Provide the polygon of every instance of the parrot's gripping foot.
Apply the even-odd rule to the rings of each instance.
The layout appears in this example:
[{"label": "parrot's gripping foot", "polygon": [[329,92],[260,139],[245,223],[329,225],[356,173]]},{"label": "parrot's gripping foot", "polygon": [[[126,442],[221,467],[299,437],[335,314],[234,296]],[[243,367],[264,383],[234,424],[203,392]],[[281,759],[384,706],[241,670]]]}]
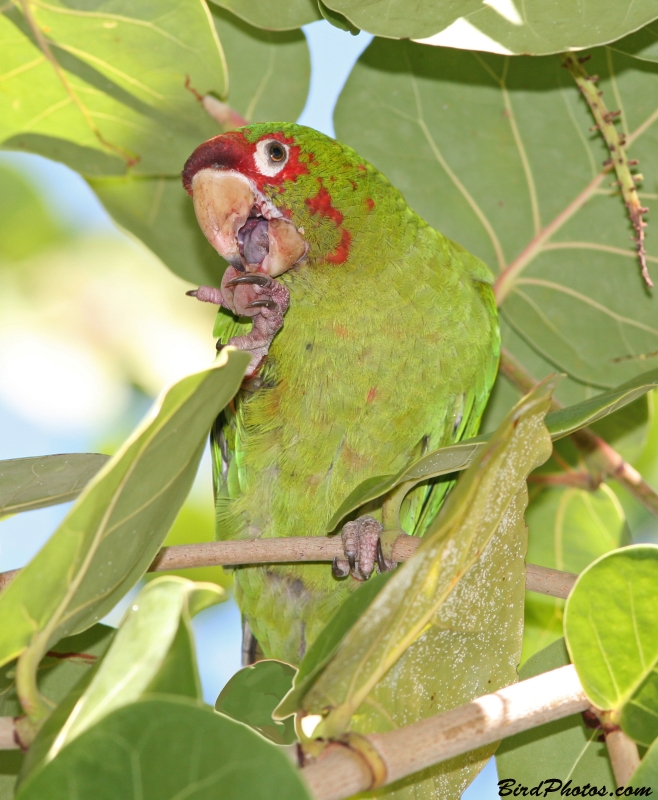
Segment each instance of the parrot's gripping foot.
[{"label": "parrot's gripping foot", "polygon": [[[212,303],[228,309],[238,316],[253,318],[253,326],[249,334],[231,338],[228,344],[251,354],[252,358],[245,377],[253,377],[266,359],[273,338],[283,325],[284,316],[289,304],[289,291],[284,285],[262,273],[245,273],[229,265],[224,275],[221,289],[205,286],[186,293],[202,301]],[[218,342],[218,350],[223,346]]]},{"label": "parrot's gripping foot", "polygon": [[350,574],[357,580],[364,581],[370,577],[376,564],[380,573],[391,570],[396,566],[395,562],[387,560],[383,555],[380,538],[383,530],[382,524],[371,516],[361,516],[355,520],[346,523],[343,527],[341,535],[346,559],[334,558],[332,565],[332,572],[335,578],[342,578]]}]

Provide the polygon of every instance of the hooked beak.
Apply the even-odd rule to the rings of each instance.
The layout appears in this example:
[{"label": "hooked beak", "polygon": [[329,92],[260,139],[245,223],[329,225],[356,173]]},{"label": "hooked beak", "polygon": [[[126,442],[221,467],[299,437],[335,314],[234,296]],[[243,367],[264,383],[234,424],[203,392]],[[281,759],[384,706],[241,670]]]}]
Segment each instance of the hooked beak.
[{"label": "hooked beak", "polygon": [[214,168],[202,168],[193,176],[191,184],[195,212],[201,229],[213,248],[233,266],[241,271],[266,273],[271,277],[281,275],[303,259],[308,249],[308,245],[292,222],[282,217],[281,213],[242,173]]}]

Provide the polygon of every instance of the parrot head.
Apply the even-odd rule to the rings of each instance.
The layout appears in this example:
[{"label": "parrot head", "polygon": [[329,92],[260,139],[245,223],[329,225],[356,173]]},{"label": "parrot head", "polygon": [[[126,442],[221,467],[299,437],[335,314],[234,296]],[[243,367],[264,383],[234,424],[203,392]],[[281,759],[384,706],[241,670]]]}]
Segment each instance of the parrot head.
[{"label": "parrot head", "polygon": [[371,181],[384,179],[351,149],[310,128],[288,123],[262,123],[247,126],[212,138],[198,147],[186,162],[182,175],[184,187],[193,199],[196,216],[203,232],[213,247],[236,269],[249,272],[263,272],[274,278],[301,263],[343,264],[349,259],[356,231],[355,225],[372,213],[375,203],[371,197]]}]

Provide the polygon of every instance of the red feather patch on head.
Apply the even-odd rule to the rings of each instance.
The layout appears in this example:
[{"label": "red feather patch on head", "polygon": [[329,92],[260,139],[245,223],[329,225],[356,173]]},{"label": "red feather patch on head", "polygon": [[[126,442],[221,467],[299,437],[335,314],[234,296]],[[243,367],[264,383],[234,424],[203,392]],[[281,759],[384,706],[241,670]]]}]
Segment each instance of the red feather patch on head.
[{"label": "red feather patch on head", "polygon": [[[261,192],[265,185],[280,185],[287,181],[295,181],[299,175],[308,174],[309,170],[307,164],[300,160],[300,147],[294,143],[294,139],[279,132],[263,135],[258,141],[249,142],[241,131],[231,131],[212,138],[199,146],[188,159],[182,172],[183,184],[188,193],[192,195],[192,182],[194,175],[202,169],[211,168],[237,171],[253,181]],[[254,157],[257,142],[263,139],[274,139],[289,146],[289,158],[282,170],[273,176],[265,176],[258,170]]]}]

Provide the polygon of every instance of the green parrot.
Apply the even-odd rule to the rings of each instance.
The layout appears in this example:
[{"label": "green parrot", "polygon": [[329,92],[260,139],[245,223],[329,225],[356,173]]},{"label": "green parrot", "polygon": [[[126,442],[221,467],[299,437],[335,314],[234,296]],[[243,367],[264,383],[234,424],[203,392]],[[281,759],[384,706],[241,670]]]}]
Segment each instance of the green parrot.
[{"label": "green parrot", "polygon": [[[219,347],[229,343],[253,354],[239,397],[217,422],[213,435],[217,537],[223,539],[325,535],[328,522],[349,493],[368,477],[396,473],[424,453],[476,434],[498,367],[500,337],[490,270],[479,260],[427,224],[406,203],[401,193],[376,169],[348,147],[312,129],[289,123],[254,124],[215,137],[199,146],[186,163],[182,178],[205,236],[229,263],[219,288],[203,286],[189,294],[221,306],[215,332]],[[263,655],[296,665],[343,601],[378,567],[391,569],[393,542],[401,531],[421,537],[438,512],[450,482],[431,481],[406,493],[400,490],[365,508],[341,528],[346,557],[330,564],[301,564],[241,567],[235,571],[236,597],[246,624],[246,660],[254,659],[256,643]]]}]

